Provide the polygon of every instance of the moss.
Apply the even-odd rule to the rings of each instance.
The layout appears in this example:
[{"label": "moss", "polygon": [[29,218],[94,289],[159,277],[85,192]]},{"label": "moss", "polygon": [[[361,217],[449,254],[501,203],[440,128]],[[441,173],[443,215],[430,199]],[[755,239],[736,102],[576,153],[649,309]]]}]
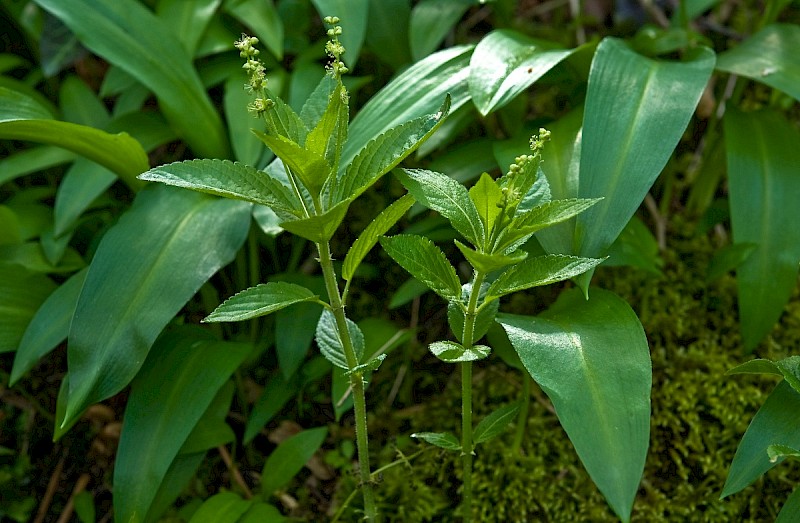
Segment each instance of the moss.
[{"label": "moss", "polygon": [[[725,376],[727,370],[752,357],[742,354],[735,301],[736,285],[731,275],[709,284],[704,281],[705,269],[715,249],[710,238],[693,236],[691,225],[679,222],[672,224],[670,249],[663,254],[665,265],[662,279],[626,267],[599,270],[595,283],[626,298],[638,314],[649,337],[653,366],[651,441],[643,479],[633,510],[632,521],[663,521],[772,521],[793,487],[800,482],[799,468],[788,465],[778,466],[747,489],[720,502],[718,498],[737,446],[751,419],[775,384],[774,378],[751,376]],[[476,450],[474,515],[477,521],[598,521],[618,521],[583,468],[543,393],[536,389],[521,456],[511,452],[512,431]],[[377,492],[389,521],[458,521],[460,470],[457,454],[434,451],[423,454],[413,462],[413,469],[398,467],[385,476]],[[475,369],[476,419],[519,396],[520,374],[495,360]],[[448,430],[458,433],[460,384],[456,372],[441,393],[410,419],[411,430]],[[795,352],[800,344],[800,299],[796,294],[778,326],[757,353],[760,357],[779,358]],[[406,504],[411,499],[418,507],[410,509]]]}]

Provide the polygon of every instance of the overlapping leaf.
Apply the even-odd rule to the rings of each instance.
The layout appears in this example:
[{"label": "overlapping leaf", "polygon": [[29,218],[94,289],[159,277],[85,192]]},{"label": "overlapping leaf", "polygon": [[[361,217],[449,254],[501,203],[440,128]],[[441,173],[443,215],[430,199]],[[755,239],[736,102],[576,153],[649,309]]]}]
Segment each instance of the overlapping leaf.
[{"label": "overlapping leaf", "polygon": [[461,284],[454,268],[439,248],[427,238],[414,235],[403,234],[390,237],[382,237],[380,241],[383,247],[392,258],[402,267],[418,280],[422,282],[439,295],[446,300],[459,299],[461,294]]},{"label": "overlapping leaf", "polygon": [[240,321],[267,315],[294,304],[304,302],[317,300],[318,296],[308,289],[299,285],[283,282],[268,282],[244,290],[229,298],[204,319],[203,322]]},{"label": "overlapping leaf", "polygon": [[511,267],[497,278],[490,286],[487,292],[486,300],[492,300],[514,292],[538,286],[546,285],[571,278],[592,269],[601,263],[604,259],[585,258],[563,255],[544,255],[528,259]]},{"label": "overlapping leaf", "polygon": [[[342,341],[339,335],[337,324],[334,314],[330,310],[324,309],[317,325],[316,334],[316,341],[320,351],[326,359],[336,366],[346,370],[350,370]],[[357,324],[347,318],[346,322],[357,363],[361,361],[363,357],[365,345],[364,336]]]}]

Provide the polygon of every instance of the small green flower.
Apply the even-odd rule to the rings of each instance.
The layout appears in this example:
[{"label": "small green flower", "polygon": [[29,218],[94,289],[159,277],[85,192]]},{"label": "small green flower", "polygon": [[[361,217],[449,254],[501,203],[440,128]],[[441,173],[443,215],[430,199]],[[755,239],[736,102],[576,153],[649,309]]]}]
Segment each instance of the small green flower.
[{"label": "small green flower", "polygon": [[344,64],[341,59],[345,52],[345,47],[339,42],[339,37],[342,33],[342,27],[334,24],[339,23],[340,19],[334,16],[329,16],[324,18],[324,23],[334,26],[326,31],[329,39],[325,46],[326,53],[333,61],[325,68],[335,77],[339,77],[350,70]]}]

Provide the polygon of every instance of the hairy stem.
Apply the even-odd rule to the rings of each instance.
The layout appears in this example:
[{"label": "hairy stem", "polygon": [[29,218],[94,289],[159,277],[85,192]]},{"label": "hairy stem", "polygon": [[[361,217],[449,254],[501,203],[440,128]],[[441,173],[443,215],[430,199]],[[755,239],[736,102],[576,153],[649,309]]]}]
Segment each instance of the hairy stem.
[{"label": "hairy stem", "polygon": [[522,401],[519,413],[517,419],[517,425],[515,435],[512,446],[512,452],[516,454],[520,453],[521,445],[526,429],[530,403],[532,377],[531,379],[524,370],[522,373],[523,384],[522,397]]},{"label": "hairy stem", "polygon": [[[371,479],[369,460],[366,406],[363,372],[352,372],[349,377],[353,396],[359,473],[364,501],[365,519],[370,522],[377,521],[377,513]],[[322,270],[331,308],[334,315],[339,336],[342,342],[347,364],[351,371],[359,364],[347,324],[344,306],[340,293],[328,243],[320,241],[317,245],[319,256],[319,260]]]}]

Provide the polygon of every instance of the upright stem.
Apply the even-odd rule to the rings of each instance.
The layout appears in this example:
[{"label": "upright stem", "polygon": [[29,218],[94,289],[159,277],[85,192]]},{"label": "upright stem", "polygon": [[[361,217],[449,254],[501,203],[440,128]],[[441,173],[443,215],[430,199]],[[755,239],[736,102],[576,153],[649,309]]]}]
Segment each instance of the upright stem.
[{"label": "upright stem", "polygon": [[530,403],[531,387],[532,379],[523,370],[522,375],[523,384],[522,397],[522,402],[517,421],[517,426],[512,446],[512,452],[516,454],[520,453],[522,441],[525,435]]},{"label": "upright stem", "polygon": [[[358,465],[365,510],[365,519],[370,522],[377,521],[377,513],[371,479],[369,458],[366,406],[363,373],[359,372],[351,372],[350,377],[354,406],[357,451],[358,455]],[[354,369],[359,363],[354,349],[347,324],[344,306],[338,286],[328,243],[321,242],[316,244],[320,256],[319,261],[322,269],[329,300],[335,319],[339,336],[342,341],[345,356],[349,369]]]},{"label": "upright stem", "polygon": [[[472,362],[461,362],[462,378],[462,442],[463,494],[462,502],[464,509],[463,521],[467,523],[471,522],[472,492],[473,433],[472,414]],[[474,275],[470,296],[465,314],[464,328],[462,338],[463,346],[467,349],[471,349],[474,342],[474,333],[480,290],[486,275],[482,272],[476,271]]]}]

